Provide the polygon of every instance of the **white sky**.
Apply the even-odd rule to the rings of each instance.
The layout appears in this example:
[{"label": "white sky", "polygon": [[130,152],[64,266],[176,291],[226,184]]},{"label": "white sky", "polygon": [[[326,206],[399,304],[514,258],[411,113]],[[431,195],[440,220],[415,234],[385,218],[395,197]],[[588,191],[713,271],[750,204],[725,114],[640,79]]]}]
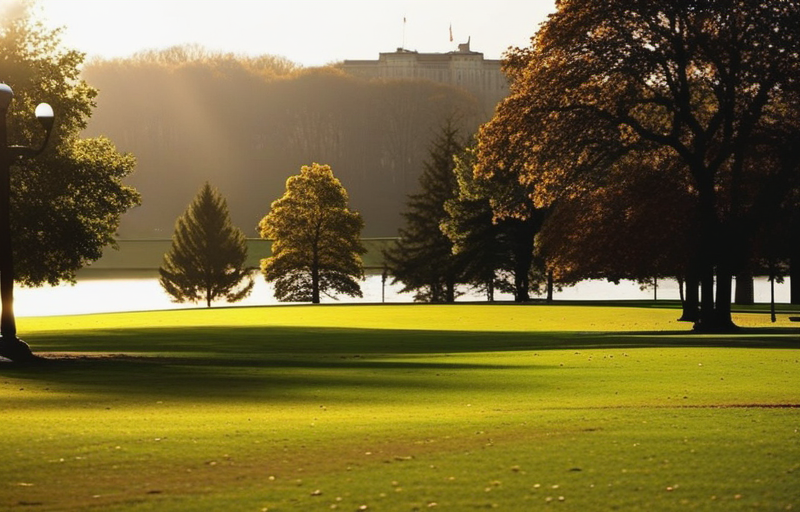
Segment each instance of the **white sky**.
[{"label": "white sky", "polygon": [[[278,55],[305,66],[314,66],[347,59],[376,59],[379,52],[391,52],[402,46],[422,52],[449,52],[471,37],[471,50],[483,52],[486,58],[498,59],[509,46],[527,46],[539,25],[554,8],[555,0],[36,0],[34,13],[50,27],[64,27],[63,40],[64,46],[85,52],[90,57],[124,57],[145,49],[160,49],[179,44],[197,43],[211,50],[251,55]],[[8,7],[17,0],[0,0],[0,6]],[[453,39],[451,43],[449,32],[452,25]]]}]

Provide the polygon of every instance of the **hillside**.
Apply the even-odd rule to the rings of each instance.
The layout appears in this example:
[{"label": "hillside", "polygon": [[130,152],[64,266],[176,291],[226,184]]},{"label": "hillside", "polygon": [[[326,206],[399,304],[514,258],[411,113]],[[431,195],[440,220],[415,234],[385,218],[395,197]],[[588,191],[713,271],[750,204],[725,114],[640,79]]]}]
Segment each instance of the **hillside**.
[{"label": "hillside", "polygon": [[133,153],[139,162],[130,183],[142,193],[143,205],[124,216],[119,235],[129,238],[165,238],[172,233],[174,222],[206,180],[217,186],[228,201],[233,221],[249,236],[255,236],[257,222],[267,213],[270,203],[283,193],[286,178],[298,172],[301,165],[317,162],[329,164],[350,194],[351,207],[361,212],[366,221],[364,236],[395,236],[408,192],[413,192],[432,137],[447,119],[456,119],[468,136],[484,119],[479,118],[476,98],[461,89],[425,81],[380,81],[351,77],[334,68],[297,69],[280,62],[244,60],[229,56],[180,56],[168,59],[154,53],[125,60],[89,62],[84,70],[84,78],[99,91],[97,107],[84,135],[108,137],[122,150]]}]

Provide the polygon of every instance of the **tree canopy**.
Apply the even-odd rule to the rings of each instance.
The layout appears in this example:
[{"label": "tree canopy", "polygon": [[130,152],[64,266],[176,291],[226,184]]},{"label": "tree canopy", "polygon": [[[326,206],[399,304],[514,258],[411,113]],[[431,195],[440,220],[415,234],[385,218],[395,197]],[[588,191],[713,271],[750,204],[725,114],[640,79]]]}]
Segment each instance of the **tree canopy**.
[{"label": "tree canopy", "polygon": [[134,170],[135,160],[132,155],[119,153],[107,138],[83,139],[79,136],[95,106],[96,91],[79,77],[84,55],[78,52],[61,48],[60,33],[32,20],[27,4],[21,4],[21,10],[0,23],[0,79],[15,91],[8,115],[9,144],[37,146],[44,135],[33,114],[36,103],[47,102],[54,108],[56,119],[50,143],[45,152],[33,159],[21,161],[12,166],[12,204],[11,219],[16,279],[23,284],[34,286],[74,280],[77,270],[100,257],[105,246],[112,245],[123,213],[139,203],[139,193],[122,182]]},{"label": "tree canopy", "polygon": [[203,299],[210,308],[213,301],[223,298],[228,302],[236,302],[246,297],[251,293],[254,283],[246,264],[247,248],[245,234],[231,223],[226,201],[216,189],[206,182],[185,212],[177,221],[170,250],[165,256],[159,271],[161,284],[165,291],[172,296],[175,302],[197,302]]},{"label": "tree canopy", "polygon": [[272,256],[262,260],[261,267],[266,280],[274,284],[277,300],[319,303],[322,295],[344,294],[349,296],[362,297],[360,282],[364,275],[361,257],[365,250],[360,241],[363,221],[359,213],[349,210],[347,192],[338,179],[334,177],[331,166],[315,163],[309,166],[302,166],[299,174],[288,178],[284,195],[272,203],[269,213],[258,223],[261,237],[272,241]]},{"label": "tree canopy", "polygon": [[686,192],[695,198],[693,209],[681,212],[697,246],[688,246],[689,274],[697,277],[703,290],[698,328],[723,328],[732,325],[730,315],[731,278],[748,257],[747,237],[741,235],[750,228],[752,198],[759,195],[759,175],[765,171],[754,148],[765,135],[787,126],[786,106],[796,99],[800,68],[799,3],[788,1],[716,0],[700,2],[693,0],[661,1],[641,0],[561,0],[556,11],[536,35],[530,48],[512,50],[505,63],[512,80],[512,93],[480,133],[479,158],[483,172],[509,171],[508,155],[522,156],[523,164],[514,169],[522,181],[530,185],[537,206],[551,205],[604,186],[612,175],[623,186],[638,168],[631,161],[649,165],[654,172],[670,173],[669,181],[686,184]]}]

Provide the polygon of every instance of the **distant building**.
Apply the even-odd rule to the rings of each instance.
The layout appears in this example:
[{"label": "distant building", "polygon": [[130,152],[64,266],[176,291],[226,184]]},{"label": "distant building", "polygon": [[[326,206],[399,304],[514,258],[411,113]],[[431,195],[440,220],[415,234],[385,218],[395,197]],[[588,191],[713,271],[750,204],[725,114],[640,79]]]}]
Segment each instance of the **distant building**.
[{"label": "distant building", "polygon": [[508,80],[501,70],[501,61],[483,59],[483,53],[471,51],[469,41],[458,45],[458,50],[446,53],[422,53],[401,48],[392,53],[380,53],[378,60],[345,60],[340,67],[351,75],[367,78],[394,79],[419,79],[442,83],[460,87],[471,93],[478,99],[487,118],[493,114],[496,105],[509,94]]}]

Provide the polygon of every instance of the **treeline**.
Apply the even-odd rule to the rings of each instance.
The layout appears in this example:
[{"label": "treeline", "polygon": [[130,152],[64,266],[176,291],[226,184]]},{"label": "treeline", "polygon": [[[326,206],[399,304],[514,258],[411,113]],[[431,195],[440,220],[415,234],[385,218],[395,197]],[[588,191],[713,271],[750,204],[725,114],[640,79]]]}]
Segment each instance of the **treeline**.
[{"label": "treeline", "polygon": [[323,161],[331,165],[350,193],[352,207],[364,215],[366,236],[395,236],[407,194],[415,191],[429,141],[445,119],[452,119],[466,132],[473,132],[480,123],[476,98],[457,88],[421,81],[369,81],[348,76],[334,67],[302,69],[283,59],[268,56],[255,58],[205,52],[202,48],[190,46],[140,54],[128,59],[91,61],[82,72],[85,79],[99,90],[96,109],[86,131],[88,135],[104,135],[114,140],[121,150],[135,154],[139,165],[129,181],[142,195],[142,205],[126,215],[119,230],[122,237],[153,238],[170,236],[175,220],[203,181],[213,182],[229,201],[232,221],[252,237],[271,200],[282,192],[286,179],[302,165]]}]

